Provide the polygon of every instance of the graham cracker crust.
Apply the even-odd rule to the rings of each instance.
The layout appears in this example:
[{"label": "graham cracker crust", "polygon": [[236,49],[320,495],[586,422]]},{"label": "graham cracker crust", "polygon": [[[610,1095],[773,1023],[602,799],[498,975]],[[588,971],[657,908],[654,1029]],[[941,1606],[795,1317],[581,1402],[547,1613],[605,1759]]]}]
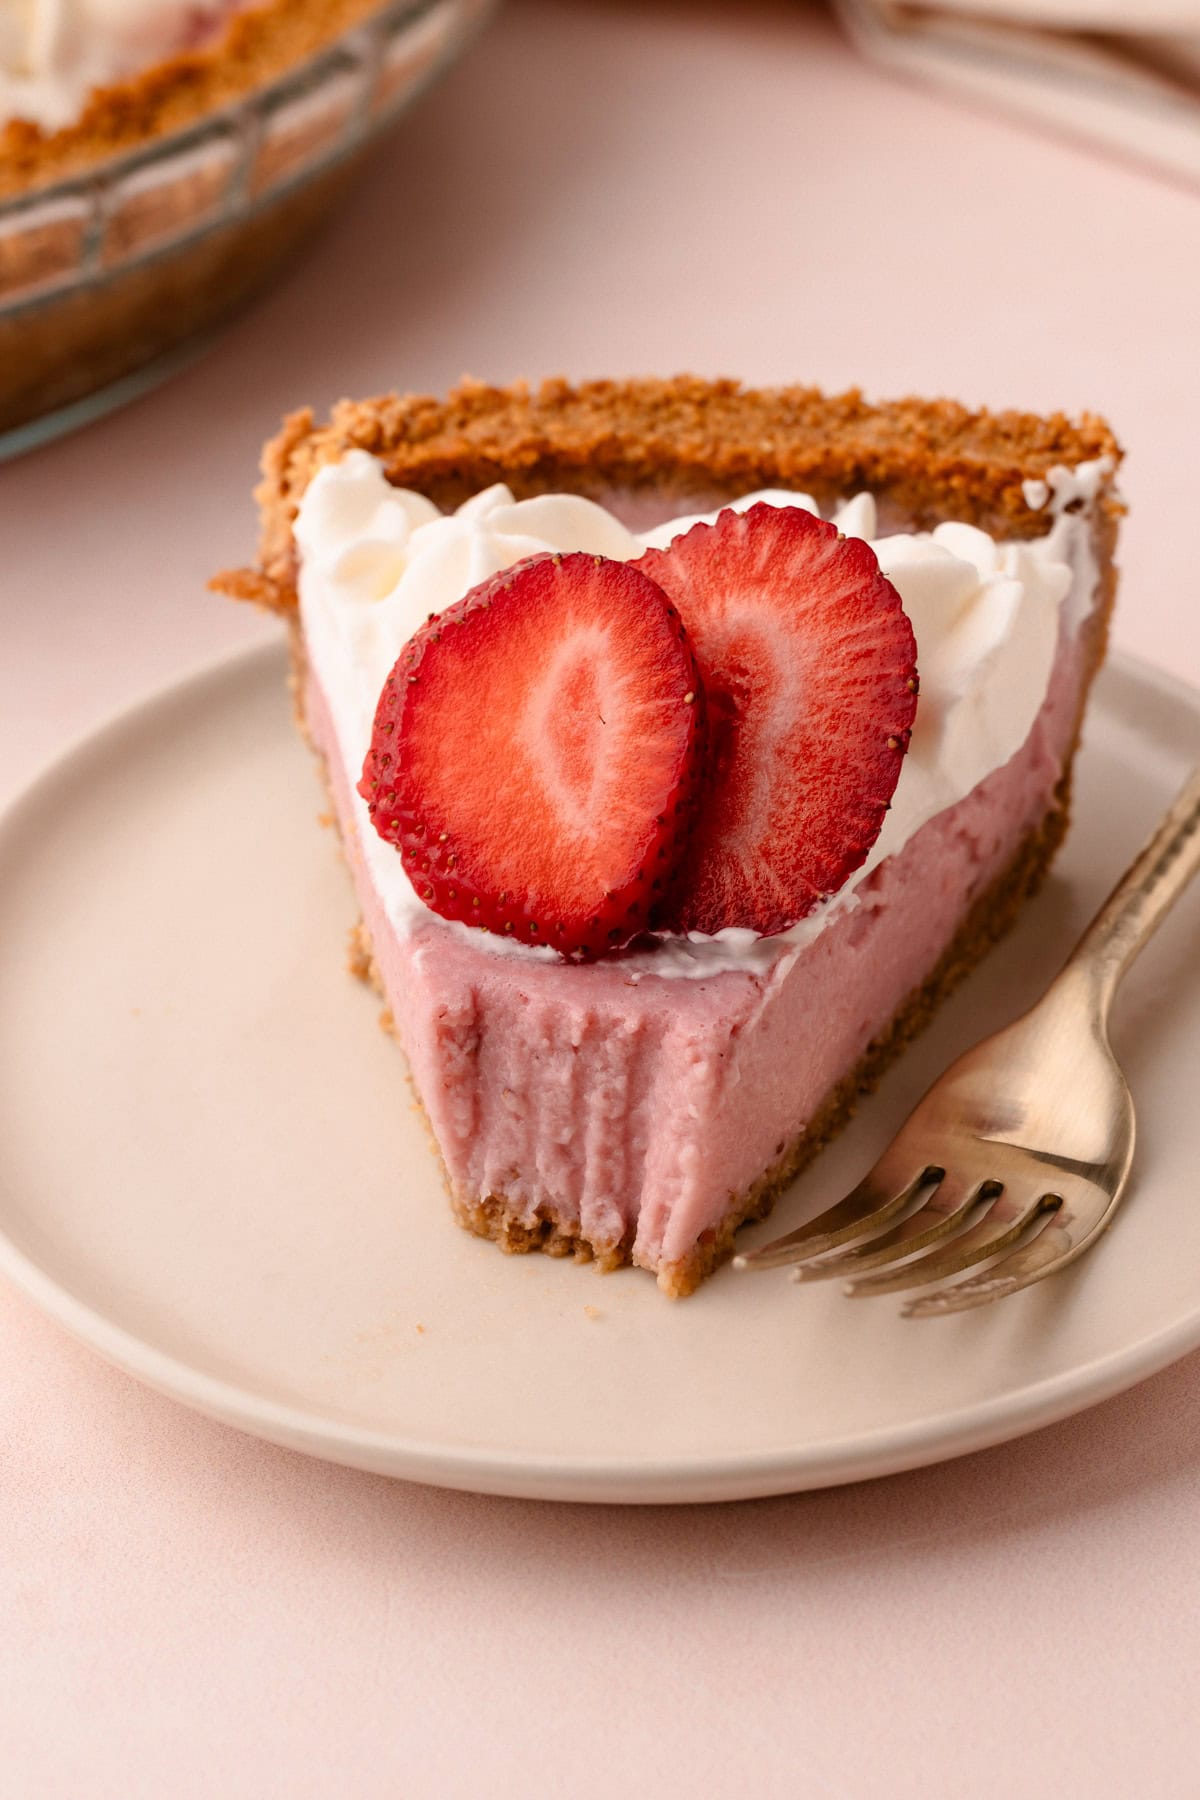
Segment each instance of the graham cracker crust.
[{"label": "graham cracker crust", "polygon": [[[828,398],[809,388],[757,392],[685,376],[671,380],[494,389],[468,382],[443,403],[416,398],[341,404],[327,427],[316,428],[310,411],[293,414],[265,451],[259,498],[263,529],[260,563],[215,577],[212,587],[285,614],[291,627],[293,692],[301,731],[304,651],[296,610],[296,562],[291,528],[300,496],[318,468],[356,446],[382,455],[393,482],[417,488],[445,507],[499,478],[521,495],[560,488],[607,493],[613,485],[652,488],[669,508],[672,494],[715,493],[726,500],[763,485],[803,487],[823,502],[867,486],[908,529],[926,529],[950,516],[1011,537],[1042,535],[1051,519],[1029,509],[1020,486],[1057,464],[1111,458],[1091,515],[1092,546],[1099,575],[1094,611],[1084,628],[1086,670],[1070,749],[1048,813],[1022,842],[1007,869],[971,907],[941,959],[852,1068],[749,1188],[731,1196],[723,1219],[686,1258],[655,1270],[659,1287],[671,1298],[686,1298],[730,1253],[739,1226],[766,1217],[779,1195],[851,1119],[858,1103],[1013,922],[1044,881],[1069,823],[1071,775],[1091,683],[1103,659],[1116,584],[1115,539],[1122,506],[1111,485],[1122,452],[1103,420],[969,412],[952,402],[907,400],[871,407],[856,393]],[[601,1244],[545,1215],[529,1225],[501,1192],[482,1196],[460,1190],[446,1177],[452,1210],[460,1225],[512,1255],[536,1251],[612,1269],[634,1261],[633,1236]],[[368,933],[361,922],[351,937],[350,970],[383,992]]]},{"label": "graham cracker crust", "polygon": [[[306,408],[290,415],[264,450],[259,488],[261,535],[257,564],[218,575],[212,585],[225,593],[286,614],[296,607],[296,554],[291,530],[300,499],[317,470],[357,447],[379,455],[393,484],[418,489],[446,509],[501,479],[521,498],[561,488],[603,499],[614,490],[661,499],[660,517],[681,510],[679,502],[729,500],[768,485],[809,491],[824,507],[858,489],[870,489],[880,504],[880,530],[924,530],[949,517],[979,526],[997,536],[1035,538],[1050,529],[1049,510],[1032,511],[1023,496],[1024,481],[1044,478],[1053,467],[1107,457],[1117,466],[1121,447],[1103,418],[970,410],[948,399],[867,402],[857,389],[831,397],[809,386],[758,390],[684,374],[665,380],[596,381],[573,386],[562,380],[500,388],[467,379],[443,401],[414,395],[340,402],[324,425]],[[1109,481],[1103,482],[1096,509],[1114,521],[1122,510]]]}]

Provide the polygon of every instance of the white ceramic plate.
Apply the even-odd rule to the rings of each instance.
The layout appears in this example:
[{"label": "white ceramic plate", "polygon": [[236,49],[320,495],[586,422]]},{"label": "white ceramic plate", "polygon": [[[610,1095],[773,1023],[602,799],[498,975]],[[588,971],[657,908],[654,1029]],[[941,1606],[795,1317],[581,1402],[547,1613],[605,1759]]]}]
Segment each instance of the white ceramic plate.
[{"label": "white ceramic plate", "polygon": [[[720,1273],[686,1304],[665,1301],[648,1276],[503,1255],[453,1226],[396,1048],[376,1026],[376,1001],[344,972],[343,945],[354,909],[331,835],[317,829],[318,786],[290,723],[282,652],[270,647],[174,687],[77,746],[23,797],[0,826],[0,1268],[73,1333],[134,1376],[237,1427],[312,1453],[410,1479],[499,1493],[584,1500],[679,1501],[754,1496],[874,1476],[973,1450],[1053,1421],[1116,1392],[1200,1343],[1200,1224],[1196,1071],[1200,1063],[1199,890],[1186,898],[1132,974],[1117,1020],[1116,1044],[1138,1099],[1141,1133],[1135,1185],[1108,1238],[1069,1273],[992,1308],[942,1320],[904,1321],[894,1300],[847,1301],[831,1285],[799,1291],[782,1276]],[[757,1235],[772,1236],[848,1188],[951,1055],[1031,1001],[1200,752],[1200,695],[1120,660],[1100,681],[1079,769],[1076,828],[1048,890]]]}]

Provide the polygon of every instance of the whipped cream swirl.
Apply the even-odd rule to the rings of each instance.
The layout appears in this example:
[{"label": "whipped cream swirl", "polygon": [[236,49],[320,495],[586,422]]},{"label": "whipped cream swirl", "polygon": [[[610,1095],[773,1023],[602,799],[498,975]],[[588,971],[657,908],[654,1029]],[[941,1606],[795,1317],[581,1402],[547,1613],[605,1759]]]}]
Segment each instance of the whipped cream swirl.
[{"label": "whipped cream swirl", "polygon": [[[900,594],[915,632],[922,692],[913,736],[884,826],[866,862],[825,906],[774,938],[735,928],[711,936],[666,936],[621,960],[633,979],[644,973],[703,977],[731,967],[765,972],[818,935],[849,905],[864,878],[934,816],[957,803],[1022,746],[1046,697],[1061,629],[1071,629],[1081,605],[1064,612],[1063,600],[1084,586],[1089,604],[1095,580],[1082,518],[1059,510],[1047,537],[1003,544],[971,525],[947,522],[931,533],[878,536],[874,499],[864,492],[847,501],[832,517],[839,531],[869,540],[883,570]],[[505,485],[491,487],[445,516],[420,494],[391,487],[378,460],[364,451],[352,451],[319,472],[304,495],[294,527],[301,558],[300,604],[310,662],[330,708],[343,757],[354,781],[363,764],[380,690],[403,645],[430,615],[454,603],[479,582],[533,553],[582,551],[624,561],[717,517],[717,512],[671,519],[639,538],[604,508],[579,496],[556,493],[518,502]],[[412,888],[396,852],[375,834],[364,803],[355,794],[358,830],[372,879],[394,928],[404,935],[433,917]],[[1046,490],[1027,497],[1045,505],[1059,489],[1074,496],[1094,488],[1100,469],[1053,472]],[[810,495],[765,489],[731,503],[740,511],[760,502],[819,512]],[[471,932],[472,939],[499,954],[544,958],[554,953]]]}]

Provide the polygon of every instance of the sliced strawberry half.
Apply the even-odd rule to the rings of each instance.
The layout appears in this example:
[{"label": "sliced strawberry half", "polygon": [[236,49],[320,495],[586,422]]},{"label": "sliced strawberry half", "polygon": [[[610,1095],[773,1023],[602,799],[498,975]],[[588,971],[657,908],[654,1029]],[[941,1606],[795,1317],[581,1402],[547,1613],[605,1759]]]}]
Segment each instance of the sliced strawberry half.
[{"label": "sliced strawberry half", "polygon": [[665,914],[665,928],[713,933],[731,926],[773,935],[806,915],[862,864],[879,831],[898,778],[916,708],[916,642],[899,597],[863,540],[842,538],[834,527],[799,509],[758,505],[744,512],[724,511],[712,525],[698,524],[664,550],[648,550],[636,564],[674,600],[687,626],[708,700],[709,784]]},{"label": "sliced strawberry half", "polygon": [[694,816],[705,708],[694,659],[676,609],[642,570],[587,554],[536,557],[491,579],[423,627],[409,642],[383,688],[360,788],[379,834],[398,848],[417,894],[437,913],[574,957],[594,957],[618,948],[646,929],[667,888]]}]

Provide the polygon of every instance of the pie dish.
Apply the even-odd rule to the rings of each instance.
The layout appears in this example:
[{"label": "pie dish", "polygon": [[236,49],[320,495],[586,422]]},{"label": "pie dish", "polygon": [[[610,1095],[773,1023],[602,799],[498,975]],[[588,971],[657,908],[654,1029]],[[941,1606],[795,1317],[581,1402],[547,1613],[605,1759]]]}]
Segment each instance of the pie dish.
[{"label": "pie dish", "polygon": [[[459,50],[490,9],[490,0],[208,0],[194,8],[175,0],[76,1],[66,12],[39,1],[0,23],[0,433],[16,434],[103,391],[124,398],[132,377],[229,315],[266,283],[336,201],[369,141]],[[94,16],[97,40],[90,55],[81,19]],[[53,434],[44,424],[0,450]]]},{"label": "pie dish", "polygon": [[[297,717],[323,764],[362,912],[352,966],[380,988],[444,1165],[454,1212],[465,1226],[502,1246],[648,1268],[668,1295],[686,1295],[728,1254],[739,1223],[763,1216],[796,1173],[844,1124],[856,1101],[1011,922],[1043,878],[1067,827],[1072,764],[1090,683],[1102,658],[1115,584],[1118,445],[1103,420],[971,412],[948,401],[890,403],[682,379],[502,389],[467,383],[443,402],[414,396],[340,405],[326,424],[298,412],[265,451],[260,562],[218,579],[224,591],[278,611],[290,624]],[[677,544],[687,516],[767,493],[744,517],[794,508],[834,514],[846,538],[868,537],[914,622],[924,693],[890,817],[862,866],[810,915],[778,934],[661,935],[589,964],[498,944],[421,906],[393,848],[380,840],[357,793],[381,668],[405,641],[388,609],[422,559],[386,539],[398,506],[441,534],[444,606],[464,591],[450,541],[475,541],[487,515],[525,544],[555,495],[602,504],[614,530]],[[457,524],[429,516],[468,503]],[[547,541],[559,553],[596,546]]]}]

